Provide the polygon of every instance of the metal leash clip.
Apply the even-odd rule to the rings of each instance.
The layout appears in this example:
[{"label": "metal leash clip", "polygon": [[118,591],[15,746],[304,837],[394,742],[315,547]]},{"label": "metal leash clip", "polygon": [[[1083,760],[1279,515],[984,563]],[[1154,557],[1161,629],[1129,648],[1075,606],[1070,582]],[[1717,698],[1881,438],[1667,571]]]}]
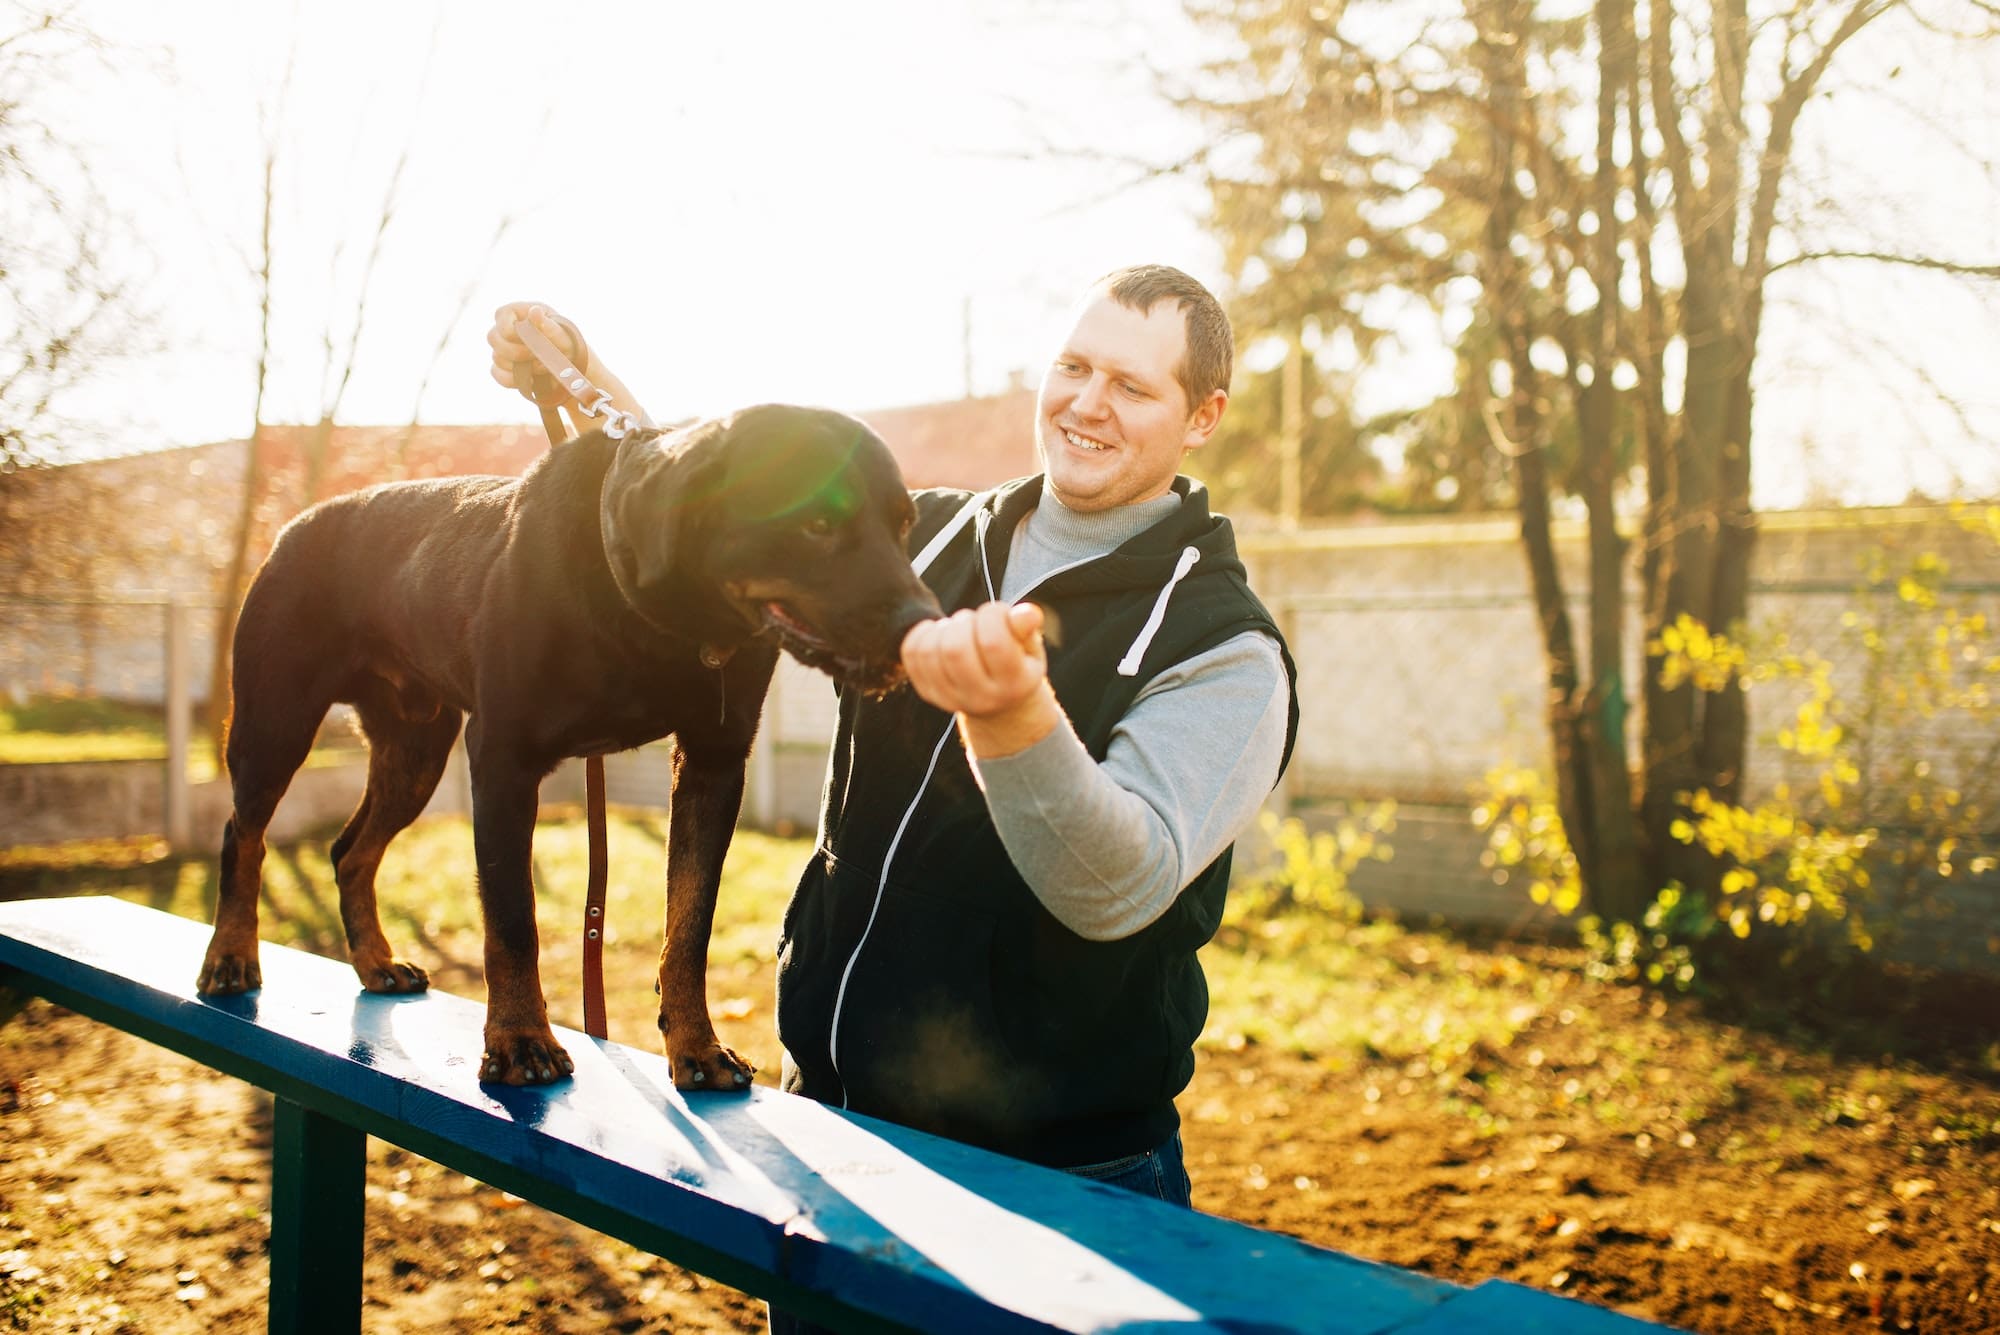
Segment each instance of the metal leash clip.
[{"label": "metal leash clip", "polygon": [[[578,368],[559,352],[547,338],[529,322],[523,321],[516,324],[515,335],[530,351],[575,403],[576,411],[589,418],[603,418],[601,429],[606,437],[621,441],[639,425],[637,415],[614,406],[611,394],[588,380]],[[546,425],[553,409],[532,392],[528,396],[543,409]],[[557,427],[550,424],[551,441],[558,439]],[[581,339],[570,325],[572,336]]]}]

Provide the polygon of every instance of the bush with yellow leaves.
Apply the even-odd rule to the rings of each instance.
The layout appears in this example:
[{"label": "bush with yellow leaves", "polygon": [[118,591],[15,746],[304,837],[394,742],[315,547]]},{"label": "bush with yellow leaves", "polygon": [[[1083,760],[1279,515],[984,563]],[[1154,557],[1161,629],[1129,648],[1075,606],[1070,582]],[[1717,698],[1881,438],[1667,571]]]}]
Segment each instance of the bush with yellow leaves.
[{"label": "bush with yellow leaves", "polygon": [[[1670,688],[1686,682],[1703,691],[1745,690],[1787,694],[1794,700],[1774,736],[1785,774],[1763,797],[1738,805],[1705,790],[1677,795],[1682,813],[1671,836],[1703,850],[1724,867],[1713,903],[1668,884],[1639,924],[1579,923],[1604,973],[1685,987],[1722,953],[1785,964],[1858,957],[1923,917],[1948,915],[1947,887],[2000,869],[2000,636],[1977,600],[1991,588],[1952,585],[1948,560],[1934,551],[1899,553],[1886,543],[1873,550],[1852,606],[1825,652],[1799,649],[1782,630],[1752,638],[1722,634],[1684,616],[1649,645]],[[1504,769],[1487,776],[1474,817],[1488,836],[1487,865],[1521,873],[1531,897],[1570,915],[1581,906],[1582,890],[1547,781],[1532,771]],[[1965,531],[2000,547],[2000,506],[1956,515]],[[1965,949],[1987,951],[2000,945],[1979,933],[1961,936]]]}]

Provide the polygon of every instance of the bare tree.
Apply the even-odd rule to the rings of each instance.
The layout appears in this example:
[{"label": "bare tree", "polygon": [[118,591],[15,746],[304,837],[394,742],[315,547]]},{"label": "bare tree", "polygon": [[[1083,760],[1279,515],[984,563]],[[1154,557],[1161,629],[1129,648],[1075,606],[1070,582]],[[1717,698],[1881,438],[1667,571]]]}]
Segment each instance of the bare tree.
[{"label": "bare tree", "polygon": [[265,427],[264,408],[271,360],[273,251],[272,232],[278,158],[278,133],[283,121],[284,92],[290,87],[289,64],[274,112],[267,117],[261,162],[262,180],[259,239],[252,272],[258,308],[258,346],[250,432],[244,444],[244,465],[229,555],[217,589],[219,616],[211,653],[205,729],[219,763],[224,753],[225,731],[229,710],[229,665],[238,613],[247,585],[259,500],[264,490],[260,457]]},{"label": "bare tree", "polygon": [[0,473],[62,457],[85,426],[65,411],[65,395],[136,350],[143,327],[130,276],[118,254],[130,240],[130,230],[95,189],[87,163],[76,145],[65,140],[49,105],[51,92],[92,64],[110,59],[104,43],[66,9],[52,12],[9,3],[0,9]]},{"label": "bare tree", "polygon": [[[258,309],[258,342],[251,430],[246,442],[242,484],[228,562],[221,573],[217,596],[222,611],[210,666],[208,733],[221,756],[228,708],[229,664],[237,616],[256,558],[288,518],[325,497],[336,476],[404,467],[425,391],[455,329],[462,323],[484,268],[512,226],[513,214],[501,213],[481,257],[441,325],[439,338],[413,392],[410,423],[393,447],[395,456],[346,461],[336,457],[340,417],[367,332],[378,272],[403,202],[403,188],[416,143],[417,120],[413,118],[385,181],[379,205],[365,239],[351,305],[331,305],[318,316],[321,393],[317,419],[301,433],[285,432],[297,445],[296,469],[287,469],[275,458],[274,429],[266,420],[266,388],[277,353],[273,346],[273,275],[280,262],[273,231],[287,136],[285,110],[294,66],[290,59],[264,114],[260,224],[257,249],[245,259]],[[342,237],[327,258],[329,269],[342,271],[348,242]],[[312,265],[309,256],[295,262]]]}]

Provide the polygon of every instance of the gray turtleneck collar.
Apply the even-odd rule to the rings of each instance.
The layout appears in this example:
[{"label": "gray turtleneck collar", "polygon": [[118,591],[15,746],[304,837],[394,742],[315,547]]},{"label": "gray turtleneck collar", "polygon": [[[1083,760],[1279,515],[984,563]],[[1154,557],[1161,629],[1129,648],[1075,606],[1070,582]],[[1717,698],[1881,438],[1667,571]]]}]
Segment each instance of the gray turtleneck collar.
[{"label": "gray turtleneck collar", "polygon": [[1052,571],[1109,553],[1175,512],[1182,500],[1173,490],[1151,499],[1096,512],[1082,512],[1066,507],[1043,480],[1039,504],[1022,520],[1014,536],[1002,582],[1002,599],[1012,601]]}]

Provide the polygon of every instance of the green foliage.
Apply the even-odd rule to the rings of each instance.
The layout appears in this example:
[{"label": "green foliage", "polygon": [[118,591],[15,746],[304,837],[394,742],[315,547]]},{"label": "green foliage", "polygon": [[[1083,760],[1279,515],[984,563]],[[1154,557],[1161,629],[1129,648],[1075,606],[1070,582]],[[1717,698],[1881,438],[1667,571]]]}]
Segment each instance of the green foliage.
[{"label": "green foliage", "polygon": [[1332,828],[1313,832],[1299,818],[1280,819],[1267,812],[1259,820],[1277,860],[1260,868],[1230,895],[1230,917],[1236,921],[1267,918],[1294,909],[1310,910],[1347,922],[1359,921],[1362,907],[1348,887],[1352,873],[1366,861],[1390,861],[1394,851],[1387,838],[1395,829],[1396,803],[1386,800],[1356,813],[1339,806]]},{"label": "green foliage", "polygon": [[1348,880],[1367,861],[1388,861],[1396,822],[1393,802],[1355,810],[1337,809],[1330,828],[1315,832],[1299,819],[1264,819],[1271,855],[1233,886],[1221,931],[1201,955],[1211,992],[1211,1008],[1202,1043],[1234,1049],[1265,1043],[1342,1068],[1357,1064],[1396,1063],[1403,1078],[1449,1092],[1532,1025],[1570,981],[1562,970],[1540,968],[1512,955],[1485,952],[1437,934],[1410,931],[1388,918],[1365,919]]},{"label": "green foliage", "polygon": [[[1600,973],[1686,989],[1725,960],[1823,970],[1856,962],[1917,917],[1947,914],[1944,887],[2000,868],[2000,698],[2000,642],[1987,616],[1950,588],[1948,559],[1931,549],[1901,552],[1886,544],[1868,554],[1864,582],[1824,654],[1798,648],[1782,630],[1756,637],[1719,633],[1683,615],[1649,645],[1669,688],[1688,683],[1706,693],[1741,690],[1782,696],[1791,706],[1772,738],[1785,761],[1784,777],[1754,802],[1733,803],[1705,790],[1677,795],[1682,811],[1670,833],[1720,865],[1719,893],[1711,900],[1668,885],[1637,924],[1580,922]],[[1531,771],[1499,770],[1487,776],[1474,817],[1488,837],[1487,865],[1527,876],[1530,898],[1571,915],[1583,905],[1575,865],[1545,779]],[[2000,547],[2000,506],[1958,516],[1965,532]]]},{"label": "green foliage", "polygon": [[1585,915],[1578,923],[1579,938],[1590,956],[1585,972],[1604,982],[1643,981],[1653,986],[1684,992],[1694,990],[1700,978],[1698,951],[1717,926],[1714,917],[1700,901],[1677,884],[1663,889],[1644,913],[1640,923],[1606,922],[1596,915]]},{"label": "green foliage", "polygon": [[[164,760],[167,753],[164,716],[160,709],[78,693],[54,693],[10,701],[0,696],[0,764],[66,763],[96,761]],[[348,724],[330,718],[317,738],[307,765],[335,764],[354,760],[364,743]],[[197,730],[190,743],[189,777],[199,782],[220,773],[214,753]]]},{"label": "green foliage", "polygon": [[140,759],[163,758],[166,750],[160,712],[92,696],[73,694],[30,696],[17,701],[0,699],[0,763],[32,763],[63,760]]},{"label": "green foliage", "polygon": [[1526,892],[1537,905],[1551,905],[1566,916],[1575,912],[1583,900],[1583,888],[1577,863],[1545,774],[1523,767],[1504,767],[1488,772],[1471,818],[1489,840],[1480,862],[1504,885],[1518,874],[1527,877]]}]

